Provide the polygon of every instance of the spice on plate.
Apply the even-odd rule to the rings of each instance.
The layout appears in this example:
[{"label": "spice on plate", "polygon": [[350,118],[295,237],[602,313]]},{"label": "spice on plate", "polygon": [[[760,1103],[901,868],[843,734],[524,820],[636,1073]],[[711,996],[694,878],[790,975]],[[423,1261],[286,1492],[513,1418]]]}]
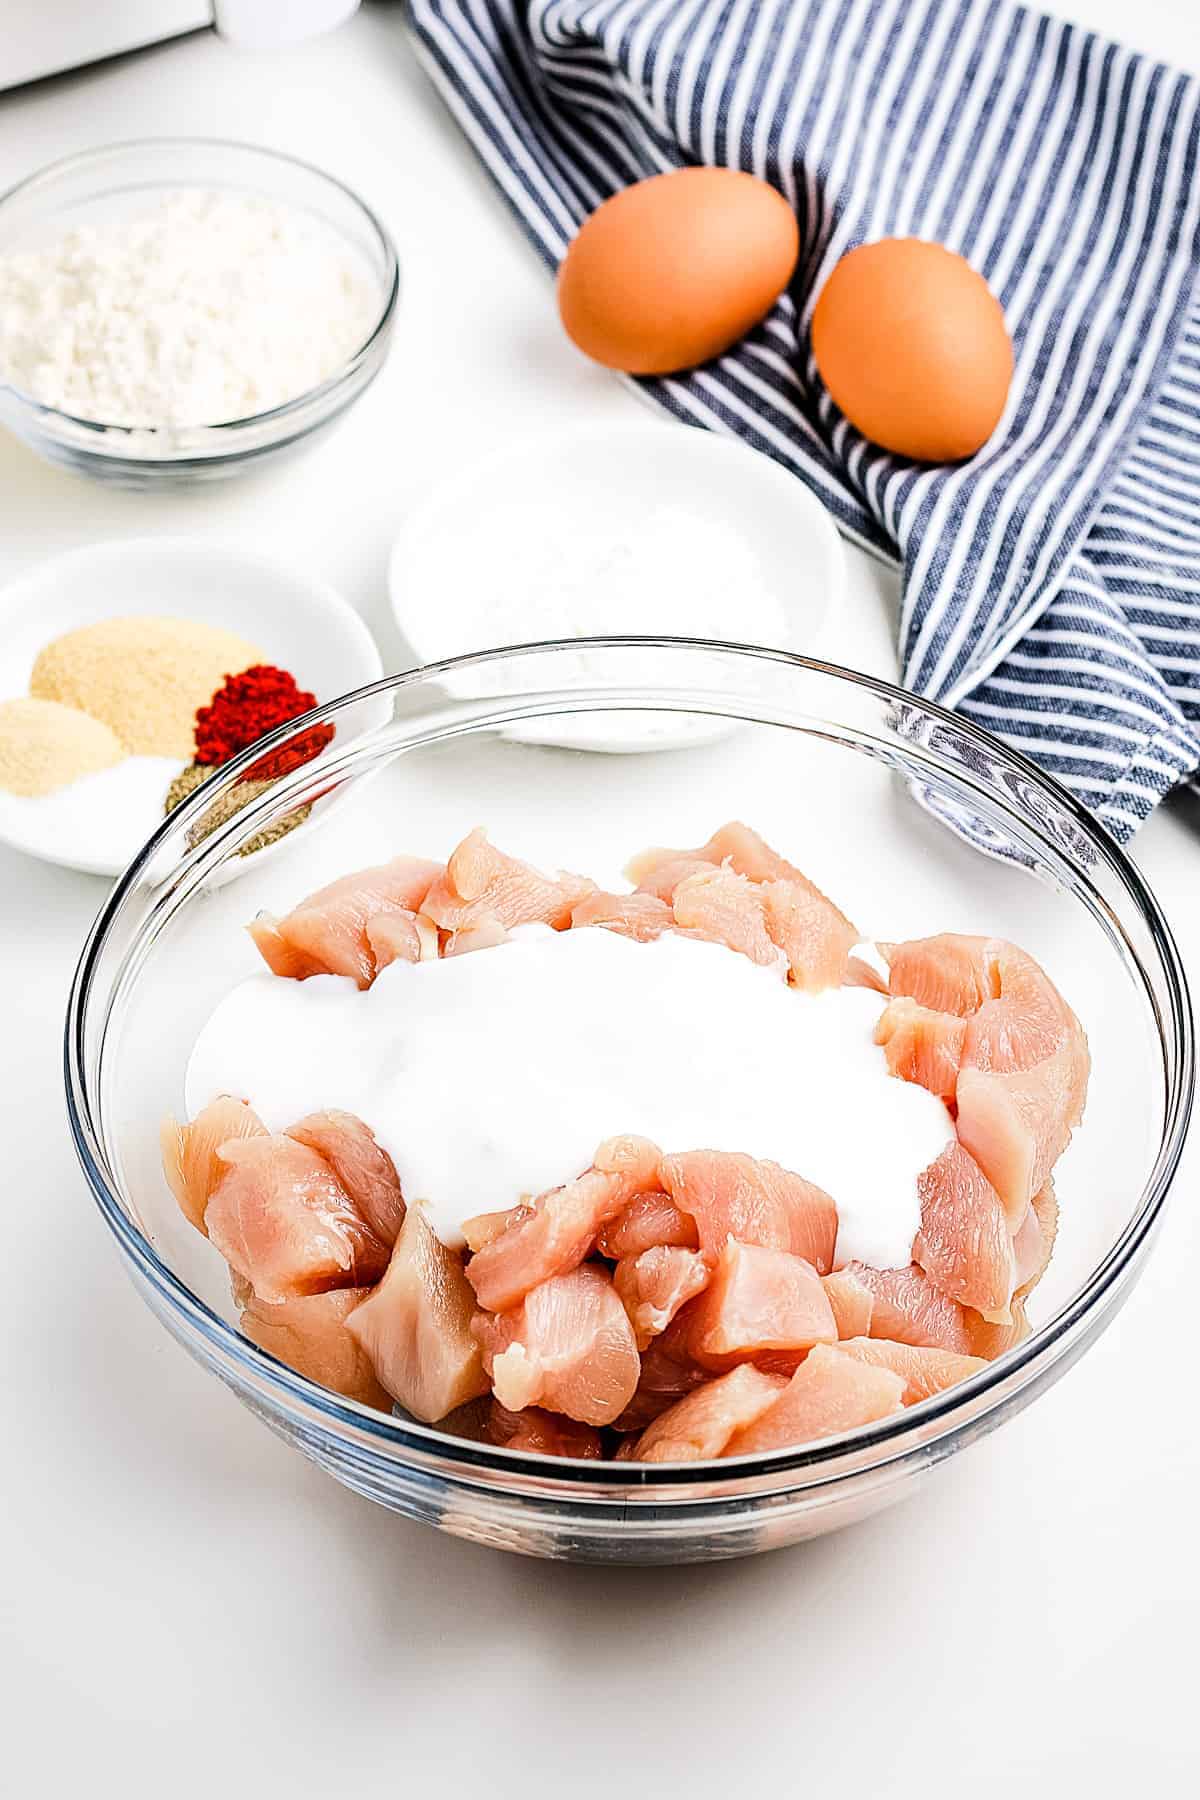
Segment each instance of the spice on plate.
[{"label": "spice on plate", "polygon": [[[209,702],[197,709],[194,734],[195,760],[175,778],[168,791],[164,810],[168,813],[198,789],[218,768],[274,729],[316,706],[316,694],[300,689],[290,672],[261,662],[227,677]],[[325,724],[299,733],[249,768],[236,784],[204,811],[188,831],[188,841],[195,846],[285,774],[316,757],[335,736],[335,727]],[[313,808],[308,802],[263,828],[238,851],[242,857],[269,846],[303,823]]]},{"label": "spice on plate", "polygon": [[108,726],[130,754],[192,759],[196,709],[205,704],[228,673],[263,661],[258,647],[219,627],[182,618],[134,616],[106,619],[64,634],[43,648],[34,664],[29,690],[34,697],[77,708]]},{"label": "spice on plate", "polygon": [[[270,665],[257,664],[227,678],[210,703],[197,710],[195,728],[195,761],[201,764],[218,764],[229,760],[272,730],[316,706],[316,694],[300,689],[291,673]],[[334,737],[334,727],[325,724],[301,734],[248,771],[243,780],[274,779],[313,759]]]},{"label": "spice on plate", "polygon": [[71,706],[39,698],[20,697],[0,702],[0,789],[25,797],[42,797],[86,775],[108,768],[124,760],[124,747],[108,726]]}]

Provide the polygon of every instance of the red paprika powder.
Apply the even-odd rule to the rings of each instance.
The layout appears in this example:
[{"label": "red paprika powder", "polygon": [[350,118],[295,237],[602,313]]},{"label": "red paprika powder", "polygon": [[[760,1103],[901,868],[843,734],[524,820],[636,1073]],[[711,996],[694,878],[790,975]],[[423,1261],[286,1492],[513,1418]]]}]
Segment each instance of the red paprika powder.
[{"label": "red paprika powder", "polygon": [[[195,729],[195,761],[202,765],[223,764],[272,730],[316,706],[315,694],[299,689],[291,673],[270,665],[255,665],[227,678],[210,703],[197,711]],[[333,725],[320,725],[300,734],[245,772],[243,780],[275,779],[317,756],[336,734]]]}]

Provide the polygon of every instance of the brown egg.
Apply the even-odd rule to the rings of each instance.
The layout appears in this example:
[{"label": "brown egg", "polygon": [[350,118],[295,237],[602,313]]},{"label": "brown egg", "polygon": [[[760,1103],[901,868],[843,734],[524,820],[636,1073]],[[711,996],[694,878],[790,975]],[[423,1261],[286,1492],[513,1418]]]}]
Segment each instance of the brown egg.
[{"label": "brown egg", "polygon": [[904,457],[927,462],[954,462],[973,455],[989,438],[1004,411],[1013,371],[1012,347],[1001,306],[985,282],[962,257],[937,244],[913,239],[888,239],[853,249],[838,262],[818,298],[812,325],[813,353],[823,382],[838,408],[866,438]]},{"label": "brown egg", "polygon": [[614,195],[586,220],[569,249],[558,276],[558,305],[566,332],[582,351],[605,366],[636,374],[663,374],[690,368],[721,353],[766,315],[788,282],[798,255],[798,227],[789,205],[777,191],[751,174],[696,166],[649,178]]}]

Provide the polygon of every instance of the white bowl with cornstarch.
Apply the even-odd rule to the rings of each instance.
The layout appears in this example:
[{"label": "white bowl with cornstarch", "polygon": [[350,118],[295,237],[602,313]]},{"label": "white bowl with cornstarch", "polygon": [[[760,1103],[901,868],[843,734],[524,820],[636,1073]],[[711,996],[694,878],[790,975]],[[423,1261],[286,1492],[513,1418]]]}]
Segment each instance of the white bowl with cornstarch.
[{"label": "white bowl with cornstarch", "polygon": [[[582,640],[604,636],[631,640],[620,670],[623,687],[648,690],[673,685],[673,659],[638,639],[699,638],[819,655],[828,617],[841,598],[845,563],[836,527],[818,500],[779,465],[734,439],[674,423],[639,421],[556,432],[486,458],[434,492],[405,522],[393,546],[389,567],[390,598],[398,627],[418,662],[427,663],[506,645],[576,641],[580,650],[560,659],[565,687],[612,686],[613,656],[597,659]],[[712,741],[731,729],[719,720],[629,709],[511,726],[507,735],[526,741],[613,752],[644,751]],[[499,670],[467,668],[446,673],[442,684],[458,698],[520,694],[520,660]],[[711,677],[717,700],[728,678],[724,663],[714,657]],[[763,686],[786,679],[786,666],[762,664]]]}]

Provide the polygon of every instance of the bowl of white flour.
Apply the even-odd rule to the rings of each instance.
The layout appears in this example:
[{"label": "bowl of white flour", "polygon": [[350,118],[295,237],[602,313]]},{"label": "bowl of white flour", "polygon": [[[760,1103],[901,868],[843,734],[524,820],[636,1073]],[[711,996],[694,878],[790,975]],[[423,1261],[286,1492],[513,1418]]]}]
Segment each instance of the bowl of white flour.
[{"label": "bowl of white flour", "polygon": [[339,418],[378,373],[389,346],[399,287],[398,262],[390,237],[372,211],[338,180],[292,157],[251,146],[201,139],[157,139],[108,146],[54,163],[0,197],[0,422],[47,459],[108,482],[142,488],[223,477],[292,451]]}]

